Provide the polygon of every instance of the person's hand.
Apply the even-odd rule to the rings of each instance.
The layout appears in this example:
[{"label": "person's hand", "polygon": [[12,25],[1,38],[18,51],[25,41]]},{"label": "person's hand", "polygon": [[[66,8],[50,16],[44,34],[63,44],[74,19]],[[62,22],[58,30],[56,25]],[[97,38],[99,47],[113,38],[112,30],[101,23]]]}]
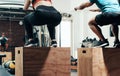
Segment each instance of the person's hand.
[{"label": "person's hand", "polygon": [[75,11],[79,10],[83,10],[85,7],[81,5],[82,6],[76,7],[74,9]]},{"label": "person's hand", "polygon": [[75,7],[74,9],[75,11],[79,10],[79,7]]}]

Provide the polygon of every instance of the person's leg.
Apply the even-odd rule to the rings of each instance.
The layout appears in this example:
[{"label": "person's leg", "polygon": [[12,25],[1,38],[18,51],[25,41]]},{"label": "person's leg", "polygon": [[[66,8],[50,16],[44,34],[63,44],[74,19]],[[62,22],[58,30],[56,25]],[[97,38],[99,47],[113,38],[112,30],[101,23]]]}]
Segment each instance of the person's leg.
[{"label": "person's leg", "polygon": [[[61,22],[61,20],[58,20],[57,19],[51,22],[52,24],[49,24],[47,26],[51,40],[51,44],[50,45],[51,47],[57,47],[57,41],[56,41],[56,30],[55,30],[55,27]],[[61,17],[59,17],[61,19]],[[56,20],[57,20],[57,21]]]},{"label": "person's leg", "polygon": [[113,24],[109,27],[111,27],[111,30],[115,38],[113,47],[120,48],[119,35],[119,28],[117,24]]},{"label": "person's leg", "polygon": [[119,33],[118,35],[119,31],[118,25],[114,24],[111,24],[110,28],[111,26],[111,30],[113,34],[115,37],[115,42],[119,42]]},{"label": "person's leg", "polygon": [[55,35],[56,33],[55,26],[49,25],[47,25],[47,26],[51,40],[50,46],[53,47],[57,47],[57,43]]},{"label": "person's leg", "polygon": [[[55,37],[56,34],[55,27],[60,24],[62,16],[61,15],[54,7],[52,7],[48,9],[51,10],[49,13],[50,15],[48,19],[49,19],[47,23],[48,23],[47,26],[51,40],[51,42],[50,46],[53,47],[57,47],[56,35]],[[51,12],[52,10],[54,12]]]},{"label": "person's leg", "polygon": [[33,13],[31,13],[25,16],[24,19],[24,23],[23,21],[24,25],[25,31],[27,35],[27,39],[28,39],[25,44],[25,48],[26,47],[36,46],[38,44],[34,41],[33,32],[33,27],[35,23],[36,20],[37,22],[36,18],[37,19],[35,16],[35,15],[34,11]]},{"label": "person's leg", "polygon": [[32,17],[31,19],[32,13],[29,14],[24,17],[24,22],[23,20],[25,31],[29,40],[32,39],[33,39],[33,24],[32,26],[31,21]]},{"label": "person's leg", "polygon": [[2,46],[0,44],[0,51],[2,51]]},{"label": "person's leg", "polygon": [[120,23],[119,18],[120,20],[120,14],[115,12],[106,12],[96,15],[96,17],[90,20],[89,25],[92,31],[99,37],[100,41],[100,43],[104,44],[104,46],[110,45],[109,44],[107,40],[106,40],[102,33],[100,27],[99,29],[98,24],[99,26],[108,25],[112,23]]},{"label": "person's leg", "polygon": [[30,18],[28,17],[32,16],[30,14],[24,17],[24,23],[23,21],[24,25],[24,26],[27,37],[27,38],[29,40],[25,41],[25,45],[23,46],[28,47],[33,46],[33,27],[30,22]]},{"label": "person's leg", "polygon": [[89,23],[90,29],[98,36],[101,41],[105,40],[105,37],[104,37],[100,28],[97,24],[95,20],[95,18],[94,18],[90,20]]},{"label": "person's leg", "polygon": [[105,40],[105,37],[104,37],[100,28],[95,20],[95,18],[91,19],[89,22],[89,26],[90,28],[98,37],[100,39],[98,43],[94,45],[97,46],[104,47],[109,45],[109,43],[106,38]]},{"label": "person's leg", "polygon": [[55,40],[56,39],[55,34],[56,30],[55,32],[55,26],[49,25],[47,25],[47,26],[51,40]]},{"label": "person's leg", "polygon": [[8,49],[8,45],[9,46],[7,42],[5,45],[5,51],[9,50]]},{"label": "person's leg", "polygon": [[54,12],[49,12],[50,16],[50,17],[47,23],[49,23],[47,25],[49,33],[50,33],[51,40],[57,39],[55,37],[55,27],[60,24],[61,20],[61,14],[53,8],[49,9]]},{"label": "person's leg", "polygon": [[1,43],[1,51],[5,51],[5,44],[3,43]]}]

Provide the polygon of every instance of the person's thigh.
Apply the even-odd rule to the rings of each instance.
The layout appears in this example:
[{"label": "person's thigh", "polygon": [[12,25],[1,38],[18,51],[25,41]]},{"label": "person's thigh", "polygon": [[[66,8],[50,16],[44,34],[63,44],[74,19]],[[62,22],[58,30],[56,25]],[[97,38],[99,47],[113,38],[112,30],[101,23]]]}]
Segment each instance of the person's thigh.
[{"label": "person's thigh", "polygon": [[29,15],[31,16],[28,16],[28,19],[31,25],[36,26],[40,25],[44,25],[46,23],[46,19],[45,18],[42,14],[40,15],[36,15],[36,12],[31,13]]}]

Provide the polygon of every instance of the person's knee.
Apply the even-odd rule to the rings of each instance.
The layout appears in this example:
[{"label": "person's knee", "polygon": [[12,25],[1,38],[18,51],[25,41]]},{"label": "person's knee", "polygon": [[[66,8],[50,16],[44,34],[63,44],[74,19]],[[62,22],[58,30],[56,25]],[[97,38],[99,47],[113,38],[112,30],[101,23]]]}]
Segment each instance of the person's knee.
[{"label": "person's knee", "polygon": [[90,20],[88,24],[89,26],[93,26],[97,25],[96,21],[92,19],[93,20]]}]

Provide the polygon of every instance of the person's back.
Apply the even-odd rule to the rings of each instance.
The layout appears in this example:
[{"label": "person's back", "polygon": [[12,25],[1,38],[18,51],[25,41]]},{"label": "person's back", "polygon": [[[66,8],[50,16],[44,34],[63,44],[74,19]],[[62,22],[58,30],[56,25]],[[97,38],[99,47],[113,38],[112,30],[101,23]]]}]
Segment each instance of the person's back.
[{"label": "person's back", "polygon": [[96,3],[96,5],[100,8],[102,12],[120,12],[120,6],[118,0],[90,0],[90,2],[95,3]]}]

